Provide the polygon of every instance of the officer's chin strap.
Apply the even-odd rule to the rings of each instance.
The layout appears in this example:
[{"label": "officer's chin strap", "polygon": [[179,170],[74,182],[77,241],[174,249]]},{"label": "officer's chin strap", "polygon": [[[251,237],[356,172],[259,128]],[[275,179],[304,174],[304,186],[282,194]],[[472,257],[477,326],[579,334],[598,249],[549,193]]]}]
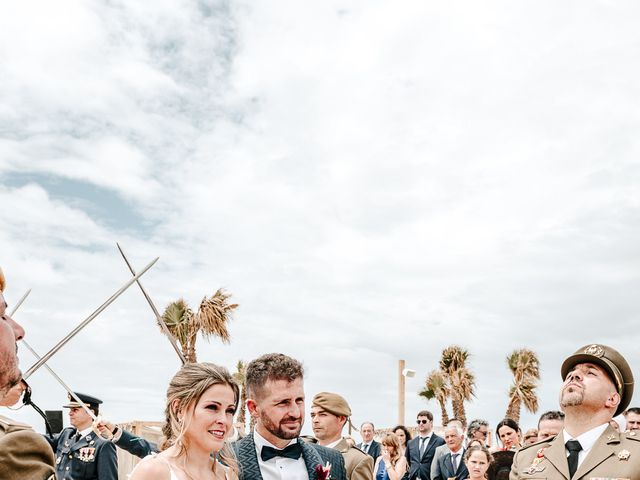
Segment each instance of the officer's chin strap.
[{"label": "officer's chin strap", "polygon": [[28,405],[32,406],[35,411],[44,419],[47,435],[51,438],[53,438],[52,428],[45,413],[34,403],[31,398],[32,392],[31,388],[23,378],[21,381],[25,386],[25,390],[23,394],[23,399],[22,401],[24,405]]}]

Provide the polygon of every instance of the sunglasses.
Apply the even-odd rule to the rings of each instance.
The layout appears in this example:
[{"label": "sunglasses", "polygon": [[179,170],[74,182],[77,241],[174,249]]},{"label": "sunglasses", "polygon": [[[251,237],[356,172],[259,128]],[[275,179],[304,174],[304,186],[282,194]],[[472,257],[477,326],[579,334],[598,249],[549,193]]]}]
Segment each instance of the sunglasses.
[{"label": "sunglasses", "polygon": [[420,424],[426,424],[430,421],[428,420],[417,420],[417,424],[419,425]]}]

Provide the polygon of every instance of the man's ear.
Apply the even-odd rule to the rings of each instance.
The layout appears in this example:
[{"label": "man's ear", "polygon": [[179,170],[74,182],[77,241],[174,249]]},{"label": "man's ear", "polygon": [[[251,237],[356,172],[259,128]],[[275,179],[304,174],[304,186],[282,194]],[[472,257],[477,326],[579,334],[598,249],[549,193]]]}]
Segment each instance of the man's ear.
[{"label": "man's ear", "polygon": [[621,401],[621,399],[620,395],[616,392],[611,392],[605,404],[605,406],[609,408],[617,409],[617,408]]},{"label": "man's ear", "polygon": [[256,401],[250,398],[246,400],[246,405],[249,412],[252,417],[257,418],[258,414],[257,410],[257,406]]}]

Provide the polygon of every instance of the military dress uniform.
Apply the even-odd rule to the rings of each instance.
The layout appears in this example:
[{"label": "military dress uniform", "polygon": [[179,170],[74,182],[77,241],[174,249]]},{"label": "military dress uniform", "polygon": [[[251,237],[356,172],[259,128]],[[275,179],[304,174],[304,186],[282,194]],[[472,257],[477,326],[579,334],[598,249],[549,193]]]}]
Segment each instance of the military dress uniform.
[{"label": "military dress uniform", "polygon": [[344,457],[347,474],[347,478],[351,480],[370,480],[373,476],[373,458],[365,453],[357,447],[349,445],[349,443],[343,438],[333,448],[339,451]]},{"label": "military dress uniform", "polygon": [[93,432],[79,438],[75,427],[70,427],[65,429],[50,442],[51,446],[56,453],[55,457],[57,480],[118,480],[116,444],[102,438]]},{"label": "military dress uniform", "polygon": [[[574,475],[570,478],[568,454],[563,431],[551,439],[545,440],[519,450],[515,455],[510,474],[509,480],[640,480],[640,432],[619,433],[608,424],[576,469]],[[579,349],[565,360],[561,367],[561,376],[564,381],[576,364],[591,363],[598,365],[605,370],[613,383],[621,399],[614,415],[622,413],[630,403],[634,388],[633,373],[626,360],[618,351],[605,345],[591,344]]]},{"label": "military dress uniform", "polygon": [[[68,427],[53,438],[47,438],[55,454],[57,480],[118,480],[117,454],[115,444],[101,437],[93,431],[85,432],[84,436],[74,427]],[[86,394],[75,392],[76,396],[90,408],[97,412],[102,400]],[[70,402],[63,408],[79,408],[83,405],[78,403],[69,396]]]},{"label": "military dress uniform", "polygon": [[[342,438],[332,448],[340,452],[344,459],[347,477],[348,480],[371,480],[373,477],[373,470],[374,464],[373,457],[367,454],[357,447],[350,446],[346,439]],[[345,398],[335,393],[327,392],[322,392],[315,395],[312,401],[312,407],[317,407],[329,413],[338,417],[343,416],[350,422],[349,418],[352,413],[349,405]],[[314,438],[312,441],[317,442]]]},{"label": "military dress uniform", "polygon": [[37,433],[28,425],[0,416],[0,479],[5,480],[15,479],[26,480],[55,480],[54,463],[54,457],[50,447],[41,435]]},{"label": "military dress uniform", "polygon": [[640,432],[619,433],[609,426],[598,439],[580,465],[572,479],[569,478],[569,471],[564,439],[562,432],[552,439],[545,440],[519,450],[515,455],[510,475],[510,480],[592,480],[616,479],[640,480]]}]

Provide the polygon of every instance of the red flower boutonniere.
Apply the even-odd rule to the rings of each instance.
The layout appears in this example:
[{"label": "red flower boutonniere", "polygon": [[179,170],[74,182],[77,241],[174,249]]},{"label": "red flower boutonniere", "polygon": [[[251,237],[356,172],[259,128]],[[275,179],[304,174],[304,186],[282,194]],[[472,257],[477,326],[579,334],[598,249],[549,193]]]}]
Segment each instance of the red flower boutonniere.
[{"label": "red flower boutonniere", "polygon": [[331,480],[330,474],[331,466],[331,465],[328,461],[324,467],[320,464],[316,465],[315,470],[317,480]]}]

